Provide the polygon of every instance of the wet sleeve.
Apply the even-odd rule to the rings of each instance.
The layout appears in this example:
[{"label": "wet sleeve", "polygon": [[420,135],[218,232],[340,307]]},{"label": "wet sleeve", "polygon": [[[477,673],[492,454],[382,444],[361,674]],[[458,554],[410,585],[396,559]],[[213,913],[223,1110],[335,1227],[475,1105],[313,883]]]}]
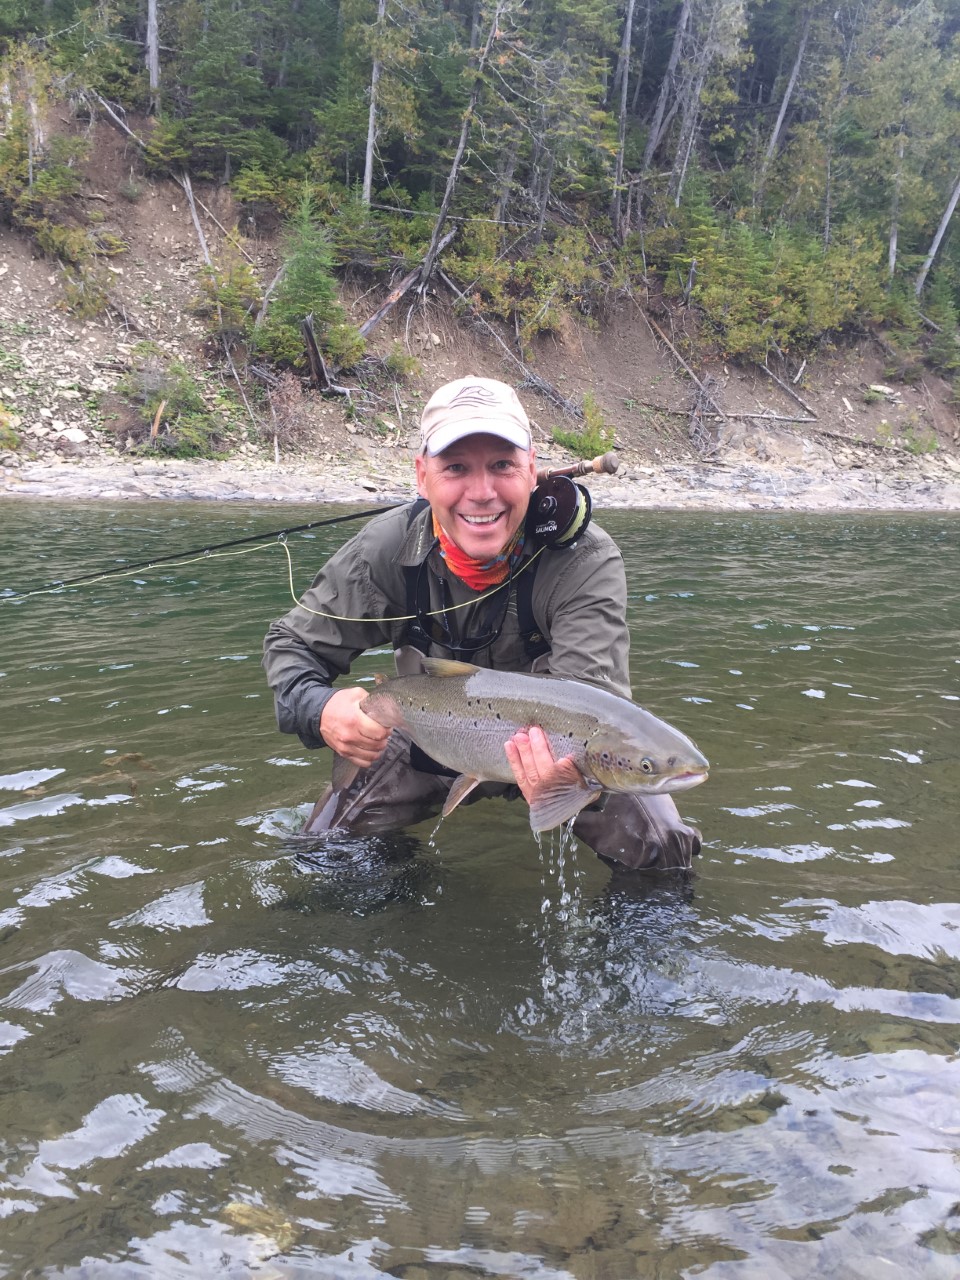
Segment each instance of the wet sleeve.
[{"label": "wet sleeve", "polygon": [[338,678],[347,674],[355,658],[367,649],[390,643],[390,628],[382,621],[397,609],[373,583],[362,535],[346,544],[325,565],[295,608],[270,626],[265,638],[263,663],[268,682],[274,694],[277,723],[281,732],[296,733],[308,749],[325,745],[319,729],[320,716]]},{"label": "wet sleeve", "polygon": [[[553,674],[585,679],[628,697],[631,693],[629,666],[629,631],[626,618],[627,592],[625,572],[621,553],[611,538],[600,529],[594,535],[579,546],[551,583],[544,606],[550,640],[549,671]],[[563,551],[544,554],[565,555]]]}]

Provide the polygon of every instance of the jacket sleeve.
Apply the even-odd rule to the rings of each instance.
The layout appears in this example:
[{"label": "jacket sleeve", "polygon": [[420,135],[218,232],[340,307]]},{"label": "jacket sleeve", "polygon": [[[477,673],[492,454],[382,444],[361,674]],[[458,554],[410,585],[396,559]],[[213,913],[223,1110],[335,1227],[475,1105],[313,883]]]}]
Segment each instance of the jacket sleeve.
[{"label": "jacket sleeve", "polygon": [[382,620],[396,612],[396,606],[373,584],[366,540],[362,533],[339,549],[328,561],[296,607],[269,627],[265,638],[263,665],[274,696],[278,728],[283,732],[296,733],[309,749],[325,745],[318,726],[322,710],[334,691],[335,679],[348,673],[355,658],[366,649],[390,643],[390,629]]},{"label": "jacket sleeve", "polygon": [[[543,611],[551,646],[548,663],[550,673],[588,680],[627,697],[631,696],[629,665],[629,630],[626,617],[627,597],[626,577],[621,552],[608,534],[594,526],[562,566],[562,571],[549,575]],[[567,556],[565,551],[547,551],[546,555]]]}]

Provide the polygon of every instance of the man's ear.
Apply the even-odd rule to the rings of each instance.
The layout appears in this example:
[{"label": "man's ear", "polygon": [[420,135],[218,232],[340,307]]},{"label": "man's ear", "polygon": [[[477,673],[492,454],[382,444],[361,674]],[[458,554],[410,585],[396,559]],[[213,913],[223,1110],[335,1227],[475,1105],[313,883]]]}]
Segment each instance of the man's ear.
[{"label": "man's ear", "polygon": [[426,462],[424,456],[419,454],[415,457],[416,480],[418,492],[421,497],[428,497],[425,492],[426,470]]},{"label": "man's ear", "polygon": [[536,454],[535,448],[532,444],[529,453],[530,483],[531,492],[537,487],[537,477]]}]

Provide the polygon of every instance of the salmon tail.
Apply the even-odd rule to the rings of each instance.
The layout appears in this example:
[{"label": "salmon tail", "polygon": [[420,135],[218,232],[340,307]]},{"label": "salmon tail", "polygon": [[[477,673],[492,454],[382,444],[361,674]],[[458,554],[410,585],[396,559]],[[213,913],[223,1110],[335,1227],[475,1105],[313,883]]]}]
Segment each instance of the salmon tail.
[{"label": "salmon tail", "polygon": [[351,785],[360,771],[360,767],[338,753],[335,753],[332,770],[331,783],[334,792],[341,792]]}]

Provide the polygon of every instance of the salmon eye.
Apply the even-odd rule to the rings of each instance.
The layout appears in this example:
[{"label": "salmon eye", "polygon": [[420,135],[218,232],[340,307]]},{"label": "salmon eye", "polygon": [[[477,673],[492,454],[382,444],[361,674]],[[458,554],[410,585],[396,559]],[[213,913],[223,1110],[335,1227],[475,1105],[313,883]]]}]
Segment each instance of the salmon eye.
[{"label": "salmon eye", "polygon": [[654,762],[648,757],[643,757],[640,762],[640,768],[643,773],[648,775],[654,773]]}]

